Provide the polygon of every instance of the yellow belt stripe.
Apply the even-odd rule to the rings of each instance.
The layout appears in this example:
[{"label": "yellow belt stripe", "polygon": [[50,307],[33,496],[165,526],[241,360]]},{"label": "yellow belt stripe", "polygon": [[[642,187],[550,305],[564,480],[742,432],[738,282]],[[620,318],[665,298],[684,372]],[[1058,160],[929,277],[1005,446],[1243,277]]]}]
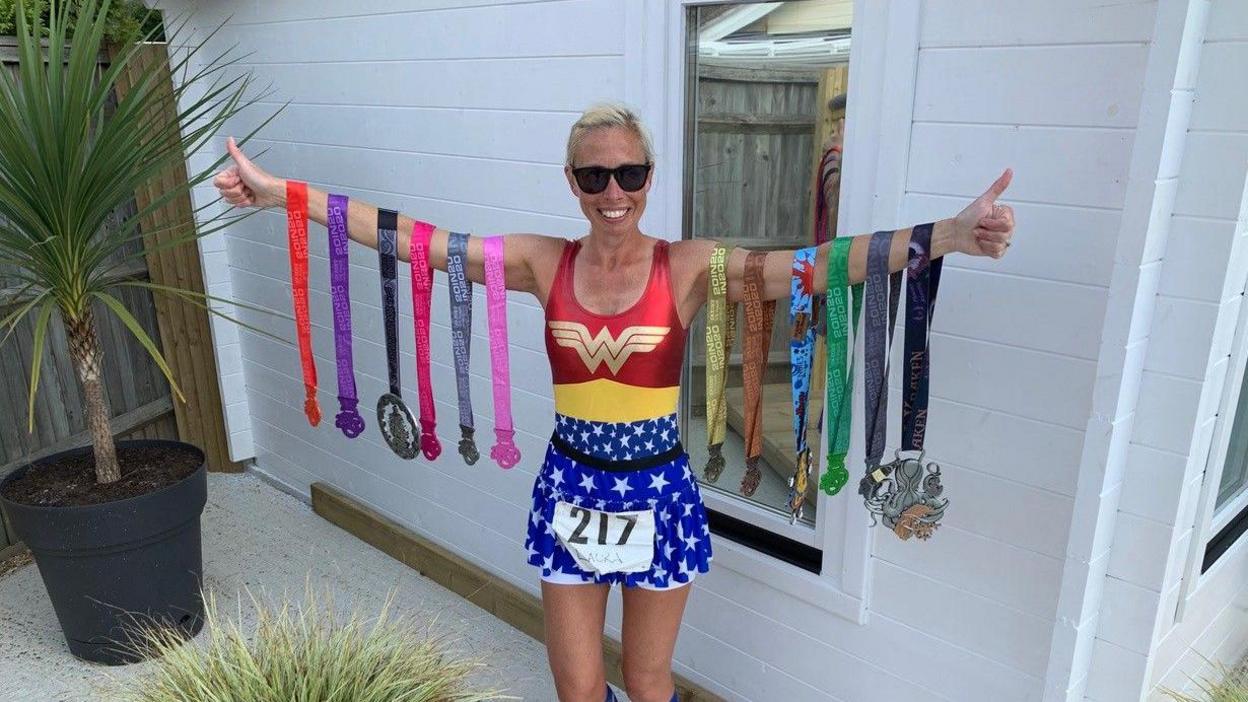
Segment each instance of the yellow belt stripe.
[{"label": "yellow belt stripe", "polygon": [[667,415],[676,412],[680,387],[654,388],[639,387],[605,379],[597,379],[591,381],[569,384],[555,384],[554,389],[555,409],[561,414],[589,421],[612,422],[631,422]]}]

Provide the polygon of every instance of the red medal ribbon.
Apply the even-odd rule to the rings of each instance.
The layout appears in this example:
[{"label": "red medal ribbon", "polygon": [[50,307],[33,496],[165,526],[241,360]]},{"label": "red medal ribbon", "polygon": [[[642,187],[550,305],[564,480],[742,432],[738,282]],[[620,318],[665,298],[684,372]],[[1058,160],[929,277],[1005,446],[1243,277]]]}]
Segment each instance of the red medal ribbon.
[{"label": "red medal ribbon", "polygon": [[286,180],[286,201],[288,240],[291,270],[292,300],[296,322],[296,328],[306,397],[304,409],[309,422],[313,426],[317,426],[322,418],[317,399],[317,376],[311,341],[308,281],[308,207],[307,184],[300,181]]}]

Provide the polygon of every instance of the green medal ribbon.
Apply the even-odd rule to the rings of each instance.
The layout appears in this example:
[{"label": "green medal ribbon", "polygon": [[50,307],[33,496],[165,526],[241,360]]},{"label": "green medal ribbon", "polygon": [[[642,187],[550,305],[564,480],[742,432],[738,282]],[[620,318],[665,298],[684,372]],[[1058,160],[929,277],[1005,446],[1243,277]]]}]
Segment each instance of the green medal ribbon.
[{"label": "green medal ribbon", "polygon": [[[826,323],[827,369],[825,415],[828,419],[828,462],[826,471],[820,481],[820,488],[828,495],[836,495],[850,478],[845,463],[850,438],[853,365],[850,356],[847,311],[848,261],[852,238],[841,238],[833,241],[829,257],[827,273]],[[855,337],[858,332],[858,321],[861,312],[863,284],[852,286],[852,316]]]},{"label": "green medal ribbon", "polygon": [[706,380],[708,460],[702,476],[709,483],[717,482],[726,463],[722,455],[722,445],[725,439],[727,414],[725,394],[727,376],[726,367],[736,333],[735,327],[736,315],[735,305],[730,310],[727,300],[727,286],[726,265],[730,249],[722,245],[716,245],[712,251],[708,273],[708,293],[706,327]]}]

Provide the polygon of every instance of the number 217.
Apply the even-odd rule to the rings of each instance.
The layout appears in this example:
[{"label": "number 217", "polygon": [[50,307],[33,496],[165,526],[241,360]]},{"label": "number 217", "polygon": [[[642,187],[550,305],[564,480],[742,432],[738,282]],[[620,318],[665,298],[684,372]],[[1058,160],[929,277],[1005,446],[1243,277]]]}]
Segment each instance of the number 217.
[{"label": "number 217", "polygon": [[[622,520],[626,523],[616,545],[624,545],[637,522],[637,518],[632,515],[613,515],[603,512],[599,512],[597,543],[605,546],[608,529],[608,520],[612,517]],[[570,543],[583,544],[589,544],[588,538],[584,534],[592,518],[592,513],[588,510],[574,506],[569,513],[571,517],[576,518],[579,514],[580,522],[574,531],[570,539]]]}]

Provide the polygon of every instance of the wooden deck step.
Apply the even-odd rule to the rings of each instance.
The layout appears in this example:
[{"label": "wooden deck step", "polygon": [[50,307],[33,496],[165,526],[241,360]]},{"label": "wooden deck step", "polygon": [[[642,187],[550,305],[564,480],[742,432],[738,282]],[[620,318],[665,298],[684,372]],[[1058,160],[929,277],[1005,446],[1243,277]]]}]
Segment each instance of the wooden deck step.
[{"label": "wooden deck step", "polygon": [[[763,433],[763,458],[779,476],[787,482],[796,468],[796,453],[793,443],[791,386],[787,383],[774,383],[763,385],[762,429]],[[728,425],[744,438],[745,433],[743,388],[739,386],[726,389]],[[821,454],[817,424],[824,397],[811,397],[808,417],[807,440],[817,456]],[[812,477],[808,499],[813,499],[817,481]]]}]

